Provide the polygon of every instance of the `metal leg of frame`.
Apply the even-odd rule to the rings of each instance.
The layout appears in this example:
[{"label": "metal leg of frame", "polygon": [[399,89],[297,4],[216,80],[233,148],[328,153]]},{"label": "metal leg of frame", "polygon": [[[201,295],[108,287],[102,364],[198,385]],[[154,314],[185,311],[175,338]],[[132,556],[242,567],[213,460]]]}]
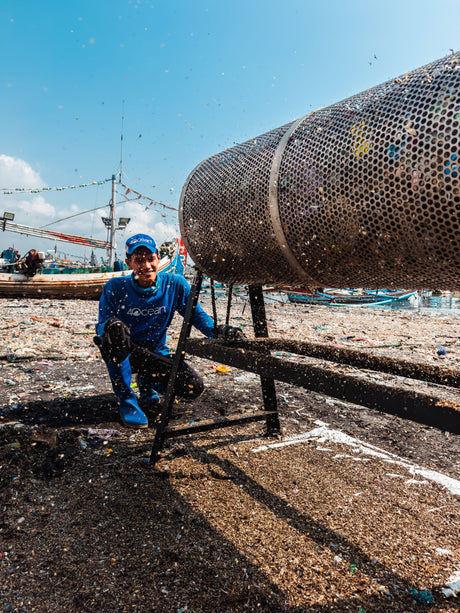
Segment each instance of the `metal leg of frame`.
[{"label": "metal leg of frame", "polygon": [[202,283],[203,276],[201,271],[196,270],[191,286],[191,290],[184,317],[184,321],[182,327],[166,391],[165,397],[161,405],[156,424],[156,430],[150,460],[150,464],[155,464],[163,447],[165,439],[166,429],[171,416],[173,404],[175,396],[175,386],[176,380],[184,361],[185,355],[185,349],[187,338],[189,337]]},{"label": "metal leg of frame", "polygon": [[[265,411],[270,412],[266,421],[268,435],[280,432],[280,424],[277,409],[277,405],[275,384],[273,378],[261,376],[261,384]],[[249,286],[249,295],[255,336],[258,338],[263,337],[268,337],[268,331],[263,294],[261,286]]]}]

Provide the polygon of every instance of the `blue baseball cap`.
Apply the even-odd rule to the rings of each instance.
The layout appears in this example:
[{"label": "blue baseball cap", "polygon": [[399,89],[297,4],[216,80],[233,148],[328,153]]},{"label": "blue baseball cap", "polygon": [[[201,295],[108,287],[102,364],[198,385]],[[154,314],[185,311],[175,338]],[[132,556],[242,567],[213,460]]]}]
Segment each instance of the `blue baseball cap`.
[{"label": "blue baseball cap", "polygon": [[149,249],[152,253],[156,253],[157,249],[156,243],[154,239],[148,235],[142,234],[138,234],[129,238],[126,242],[126,255],[130,256],[137,248],[143,246]]}]

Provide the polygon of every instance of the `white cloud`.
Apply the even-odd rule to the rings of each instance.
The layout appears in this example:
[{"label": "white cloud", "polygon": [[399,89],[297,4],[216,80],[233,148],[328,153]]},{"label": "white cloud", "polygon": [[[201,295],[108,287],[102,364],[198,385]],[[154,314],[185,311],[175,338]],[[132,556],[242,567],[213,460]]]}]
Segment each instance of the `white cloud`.
[{"label": "white cloud", "polygon": [[[71,202],[66,196],[64,207],[61,199],[57,200],[50,195],[41,193],[37,194],[20,192],[15,195],[0,195],[0,207],[16,213],[14,223],[38,228],[46,225],[46,229],[80,236],[107,239],[107,232],[100,218],[109,215],[109,208],[88,212],[90,213],[65,219],[81,211],[81,205]],[[175,215],[162,217],[163,210],[145,209],[145,204],[138,202],[128,202],[117,205],[116,215],[117,220],[121,217],[130,217],[131,221],[125,231],[116,231],[117,254],[124,254],[124,243],[128,237],[138,233],[145,233],[153,236],[159,245],[179,236],[179,228]],[[1,154],[0,159],[0,188],[14,188],[35,189],[47,186],[39,174],[24,160]],[[9,235],[11,242],[23,253],[32,247],[44,250],[53,248],[53,241],[16,234]],[[89,249],[74,245],[70,246],[57,241],[58,250],[74,254],[86,253]],[[64,219],[60,223],[47,225],[58,219]],[[47,197],[53,202],[57,201],[54,206],[47,201]],[[103,253],[99,250],[98,255]]]},{"label": "white cloud", "polygon": [[179,232],[175,224],[167,224],[163,222],[159,222],[154,225],[154,228],[152,234],[159,245],[166,240],[170,240],[179,236]]},{"label": "white cloud", "polygon": [[35,196],[29,200],[23,200],[15,201],[14,208],[26,213],[27,217],[21,216],[21,217],[26,225],[43,225],[43,217],[49,219],[54,218],[56,214],[54,206],[48,203],[43,196],[39,195],[40,196]]},{"label": "white cloud", "polygon": [[[56,212],[54,206],[47,202],[45,198],[41,195],[30,194],[29,196],[20,192],[14,196],[10,195],[0,195],[0,200],[7,210],[12,210],[16,213],[15,223],[31,226],[41,226],[55,216]],[[0,156],[0,188],[7,189],[21,188],[28,189],[38,189],[47,185],[38,174],[25,160],[2,154]]]},{"label": "white cloud", "polygon": [[119,247],[124,243],[127,238],[135,234],[140,233],[151,235],[155,240],[159,244],[179,236],[179,231],[178,224],[173,222],[167,223],[160,221],[156,221],[159,212],[150,210],[145,210],[145,206],[137,203],[128,203],[117,207],[117,217],[130,217],[131,221],[124,232],[117,233],[117,243]]},{"label": "white cloud", "polygon": [[38,188],[46,185],[39,175],[28,163],[21,159],[1,154],[0,157],[0,188]]},{"label": "white cloud", "polygon": [[[10,202],[5,206],[6,210],[14,211],[15,215],[14,224],[24,225],[36,228],[44,225],[54,218],[55,214],[55,208],[45,200],[44,196],[38,195],[33,195],[30,200],[20,199],[14,199],[14,205]],[[49,240],[29,236],[18,233],[7,232],[5,238],[10,245],[14,245],[22,255],[32,248],[43,250],[49,249],[53,247],[53,243]]]}]

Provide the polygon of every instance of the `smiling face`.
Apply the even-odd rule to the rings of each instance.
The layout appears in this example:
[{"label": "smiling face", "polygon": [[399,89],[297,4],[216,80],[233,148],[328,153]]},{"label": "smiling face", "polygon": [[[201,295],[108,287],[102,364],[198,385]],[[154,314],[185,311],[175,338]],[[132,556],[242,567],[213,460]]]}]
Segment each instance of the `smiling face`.
[{"label": "smiling face", "polygon": [[126,264],[133,270],[135,278],[141,287],[147,288],[152,286],[156,279],[160,262],[159,252],[153,253],[145,246],[141,246],[136,249],[131,256],[126,256]]}]

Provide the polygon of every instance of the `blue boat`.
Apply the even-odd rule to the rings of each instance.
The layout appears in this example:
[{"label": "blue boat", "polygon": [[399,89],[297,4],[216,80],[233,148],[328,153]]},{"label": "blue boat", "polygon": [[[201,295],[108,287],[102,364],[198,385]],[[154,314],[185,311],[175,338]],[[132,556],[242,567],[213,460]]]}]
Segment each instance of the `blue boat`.
[{"label": "blue boat", "polygon": [[290,302],[304,304],[334,306],[362,307],[387,305],[398,302],[409,301],[415,299],[418,295],[416,291],[398,290],[364,290],[347,289],[343,290],[337,289],[325,290],[321,291],[317,290],[312,292],[311,290],[298,288],[294,290],[289,290],[283,289],[286,293]]}]

